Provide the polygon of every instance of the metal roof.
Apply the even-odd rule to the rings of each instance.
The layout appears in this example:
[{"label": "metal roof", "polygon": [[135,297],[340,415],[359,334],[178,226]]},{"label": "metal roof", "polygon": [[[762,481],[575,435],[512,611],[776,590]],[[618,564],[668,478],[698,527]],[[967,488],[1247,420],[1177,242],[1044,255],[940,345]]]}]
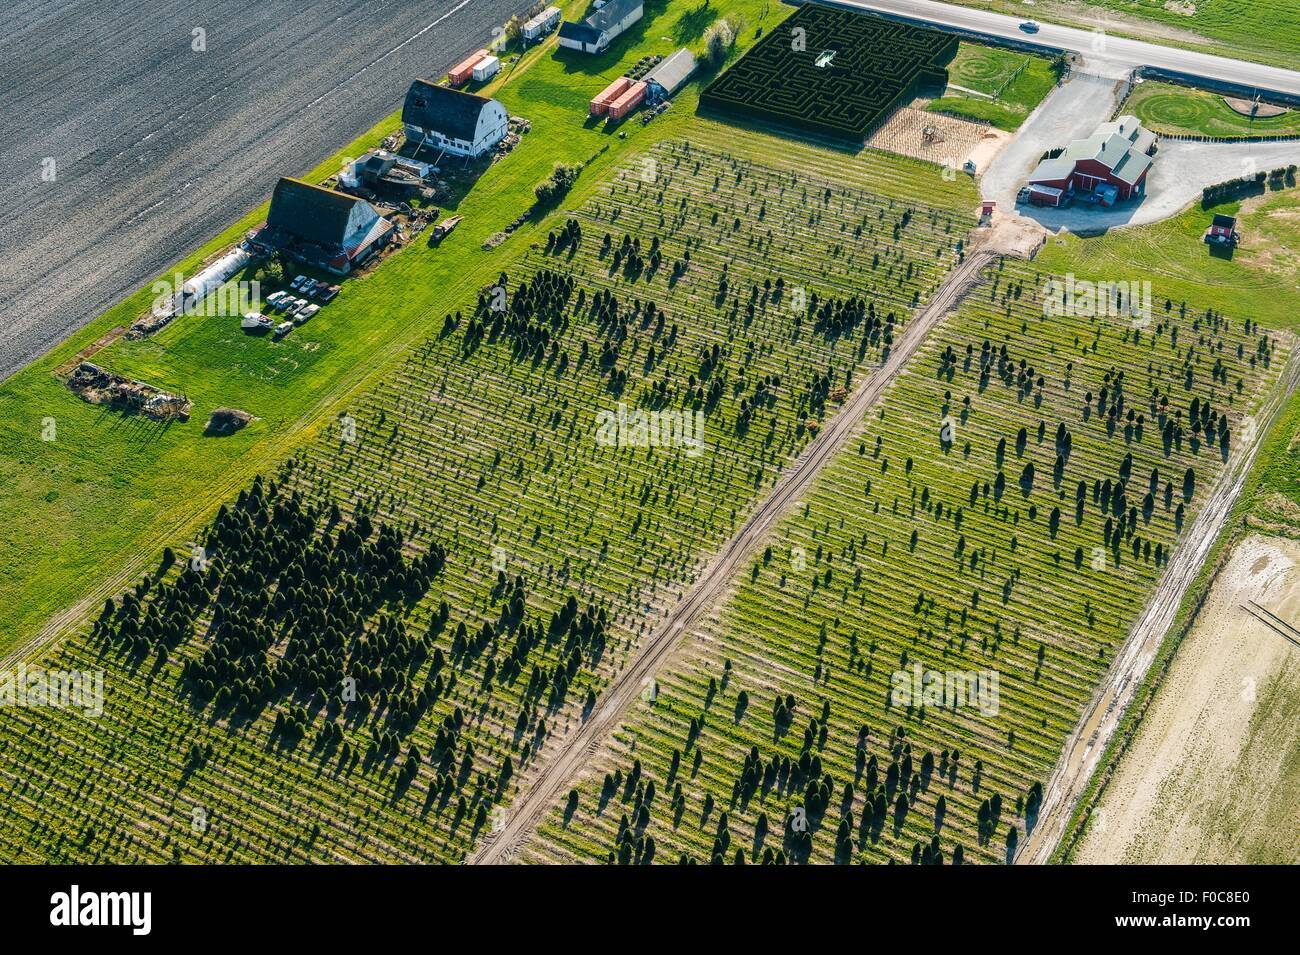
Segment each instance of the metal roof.
[{"label": "metal roof", "polygon": [[1061,181],[1070,177],[1074,170],[1074,162],[1063,157],[1043,160],[1029,177],[1029,182]]},{"label": "metal roof", "polygon": [[670,93],[675,92],[690,76],[696,68],[696,58],[687,48],[681,48],[651,70],[645,78],[649,82],[654,82]]},{"label": "metal roof", "polygon": [[610,0],[602,8],[586,18],[585,22],[595,29],[603,32],[612,26],[616,26],[628,15],[633,11],[643,7],[643,0]]},{"label": "metal roof", "polygon": [[369,205],[356,197],[284,176],[278,182],[274,190],[267,221],[269,227],[298,237],[327,248],[339,248],[347,236],[348,221],[355,205]]},{"label": "metal roof", "polygon": [[553,6],[549,6],[539,14],[530,19],[524,24],[524,28],[530,28],[541,25],[561,14],[560,8]]},{"label": "metal roof", "polygon": [[1112,167],[1112,176],[1127,184],[1134,185],[1150,167],[1153,161],[1149,156],[1130,150],[1124,154],[1116,166]]},{"label": "metal roof", "polygon": [[434,130],[449,138],[470,142],[474,141],[480,115],[485,107],[493,101],[489,98],[439,85],[423,79],[416,79],[408,90],[402,113],[402,122],[426,130]]},{"label": "metal roof", "polygon": [[1112,169],[1117,166],[1131,146],[1130,142],[1122,136],[1112,133],[1098,132],[1085,139],[1072,141],[1066,148],[1061,157],[1072,161],[1095,160]]}]

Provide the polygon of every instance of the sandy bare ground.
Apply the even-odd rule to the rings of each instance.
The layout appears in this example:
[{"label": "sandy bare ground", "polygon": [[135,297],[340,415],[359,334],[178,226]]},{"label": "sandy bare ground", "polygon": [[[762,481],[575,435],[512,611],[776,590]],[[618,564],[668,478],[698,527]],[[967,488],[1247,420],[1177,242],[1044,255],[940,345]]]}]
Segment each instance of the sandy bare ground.
[{"label": "sandy bare ground", "polygon": [[1015,860],[1019,864],[1046,864],[1051,858],[1078,801],[1084,791],[1124,713],[1145,676],[1165,636],[1235,502],[1245,477],[1256,457],[1262,438],[1300,379],[1300,356],[1294,346],[1273,390],[1254,417],[1255,427],[1238,429],[1239,434],[1252,435],[1255,440],[1241,443],[1170,561],[1158,587],[1116,657],[1107,676],[1094,693],[1073,733],[1068,739],[1046,787],[1042,811],[1035,827],[1023,842]]},{"label": "sandy bare ground", "polygon": [[474,864],[505,864],[511,862],[523,844],[604,739],[621,724],[624,713],[697,622],[703,619],[723,598],[735,574],[809,488],[822,468],[861,426],[865,416],[932,331],[979,280],[983,268],[1001,251],[981,244],[955,269],[898,337],[888,361],[864,381],[797,458],[765,498],[724,545],[680,601],[606,689],[589,720],[562,741],[558,749],[524,786],[504,825],[488,837],[470,861]]},{"label": "sandy bare ground", "polygon": [[[928,111],[915,105],[899,107],[867,141],[867,146],[936,163],[948,170],[944,175],[956,177],[966,161],[975,161],[977,169],[985,169],[1002,148],[1014,138],[1012,134],[963,117]],[[926,137],[925,131],[930,129],[932,136]]]},{"label": "sandy bare ground", "polygon": [[1300,649],[1245,609],[1251,599],[1291,623],[1300,618],[1300,544],[1283,539],[1252,536],[1238,546],[1224,567],[1193,628],[1182,644],[1134,741],[1093,813],[1074,860],[1084,863],[1265,863],[1296,864],[1300,857],[1300,734]]}]

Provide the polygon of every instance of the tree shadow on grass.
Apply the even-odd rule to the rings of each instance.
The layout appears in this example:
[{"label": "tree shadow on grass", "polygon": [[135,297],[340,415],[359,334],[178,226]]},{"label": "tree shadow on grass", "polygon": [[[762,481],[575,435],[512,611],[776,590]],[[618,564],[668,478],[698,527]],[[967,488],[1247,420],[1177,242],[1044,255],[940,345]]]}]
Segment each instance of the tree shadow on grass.
[{"label": "tree shadow on grass", "polygon": [[645,3],[643,17],[615,39],[603,53],[592,54],[557,46],[552,55],[555,61],[562,66],[566,75],[576,73],[594,77],[603,75],[616,68],[628,53],[641,46],[652,24],[660,20],[668,11],[668,0],[656,0]]},{"label": "tree shadow on grass", "polygon": [[704,0],[700,5],[688,11],[681,16],[673,33],[675,39],[685,45],[702,37],[707,29],[718,17],[718,9],[710,4],[710,0]]}]

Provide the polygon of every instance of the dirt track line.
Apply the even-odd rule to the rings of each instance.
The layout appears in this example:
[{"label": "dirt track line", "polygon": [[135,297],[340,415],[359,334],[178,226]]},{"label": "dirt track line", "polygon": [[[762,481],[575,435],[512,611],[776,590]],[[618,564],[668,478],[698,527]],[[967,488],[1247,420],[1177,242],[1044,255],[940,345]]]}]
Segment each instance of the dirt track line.
[{"label": "dirt track line", "polygon": [[1300,632],[1257,603],[1253,600],[1239,606],[1256,619],[1294,645],[1300,648],[1300,642],[1297,638]]},{"label": "dirt track line", "polygon": [[714,606],[731,581],[738,566],[751,554],[810,486],[822,468],[862,424],[864,417],[934,329],[979,280],[983,268],[994,260],[996,252],[977,248],[945,279],[927,305],[918,312],[896,340],[889,359],[863,383],[804,450],[731,538],[725,543],[696,582],[672,610],[624,670],[608,685],[590,718],[563,744],[516,804],[503,828],[487,837],[469,864],[508,864],[571,779],[581,770],[597,747],[617,726],[640,690],[679,645],[681,636]]},{"label": "dirt track line", "polygon": [[1182,604],[1229,515],[1266,434],[1300,379],[1300,347],[1294,342],[1286,365],[1260,411],[1255,416],[1255,440],[1240,450],[1221,475],[1211,495],[1195,519],[1185,540],[1179,544],[1160,582],[1114,662],[1104,682],[1097,688],[1067,742],[1048,782],[1039,819],[1016,855],[1015,864],[1048,864],[1090,780],[1157,653]]}]

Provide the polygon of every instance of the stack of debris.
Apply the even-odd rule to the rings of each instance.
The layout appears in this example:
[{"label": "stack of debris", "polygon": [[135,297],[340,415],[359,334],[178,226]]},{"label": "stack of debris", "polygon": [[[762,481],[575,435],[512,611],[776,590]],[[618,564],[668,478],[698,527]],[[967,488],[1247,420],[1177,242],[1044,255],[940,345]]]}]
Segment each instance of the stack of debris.
[{"label": "stack of debris", "polygon": [[192,402],[187,397],[164,392],[150,385],[113,374],[90,362],[81,362],[66,384],[76,394],[88,403],[109,405],[126,413],[138,413],[157,421],[188,420]]},{"label": "stack of debris", "polygon": [[514,220],[506,226],[504,230],[493,234],[484,242],[482,247],[486,250],[490,250],[494,249],[500,245],[529,219],[529,213],[526,212],[521,214]]},{"label": "stack of debris", "polygon": [[245,427],[252,419],[252,415],[239,409],[229,408],[218,408],[213,411],[205,428],[205,433],[212,436],[226,436]]}]

